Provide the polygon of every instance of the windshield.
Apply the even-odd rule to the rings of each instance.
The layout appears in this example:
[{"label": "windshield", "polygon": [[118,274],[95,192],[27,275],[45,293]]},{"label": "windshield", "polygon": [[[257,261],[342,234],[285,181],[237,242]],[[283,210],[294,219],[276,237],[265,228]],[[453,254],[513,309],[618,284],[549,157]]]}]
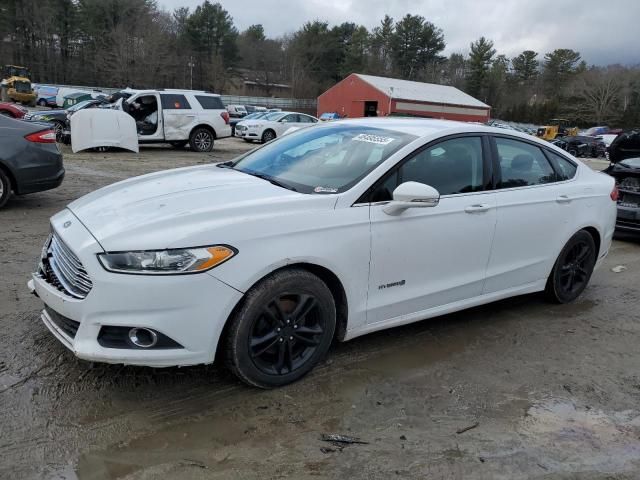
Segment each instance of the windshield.
[{"label": "windshield", "polygon": [[268,113],[262,118],[265,120],[272,121],[276,121],[283,117],[284,115],[286,115],[281,112],[270,112],[272,113]]},{"label": "windshield", "polygon": [[68,108],[68,111],[74,112],[82,109],[87,107],[88,106],[93,103],[93,100],[86,100]]},{"label": "windshield", "polygon": [[232,168],[254,175],[274,180],[283,186],[302,193],[326,194],[343,192],[349,189],[380,164],[401,148],[418,137],[395,131],[356,125],[336,125],[330,127],[305,129],[286,136],[250,153],[233,164]]},{"label": "windshield", "polygon": [[265,115],[264,112],[257,112],[247,115],[245,118],[244,116],[245,121],[247,119],[257,119],[262,117]]}]

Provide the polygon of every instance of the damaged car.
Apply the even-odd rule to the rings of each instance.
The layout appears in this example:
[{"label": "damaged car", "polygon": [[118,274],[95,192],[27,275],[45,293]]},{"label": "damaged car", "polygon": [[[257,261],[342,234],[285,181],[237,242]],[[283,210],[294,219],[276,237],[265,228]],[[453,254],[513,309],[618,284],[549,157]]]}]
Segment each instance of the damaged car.
[{"label": "damaged car", "polygon": [[640,158],[640,130],[632,130],[632,131],[621,133],[612,141],[606,152],[606,158],[613,164],[617,163],[622,160],[629,158]]},{"label": "damaged car", "polygon": [[616,230],[623,231],[640,233],[640,157],[636,158],[631,158],[622,160],[610,166],[606,171],[607,173],[615,178],[618,190],[617,207],[617,215]]},{"label": "damaged car", "polygon": [[[211,152],[215,140],[231,136],[231,127],[229,123],[229,115],[219,95],[202,91],[180,90],[147,90],[137,92],[127,98],[120,98],[115,102],[114,111],[120,110],[132,117],[134,121],[131,132],[127,132],[127,137],[136,136],[139,144],[168,143],[177,148],[182,148],[187,145],[195,152]],[[72,148],[74,152],[80,149],[104,147],[122,143],[120,138],[106,137],[103,128],[115,135],[120,135],[122,124],[119,115],[96,113],[100,118],[99,122],[92,119],[91,111],[82,115],[83,121],[87,121],[93,127],[82,129],[82,135],[74,128],[75,118],[71,118],[71,128]]]}]

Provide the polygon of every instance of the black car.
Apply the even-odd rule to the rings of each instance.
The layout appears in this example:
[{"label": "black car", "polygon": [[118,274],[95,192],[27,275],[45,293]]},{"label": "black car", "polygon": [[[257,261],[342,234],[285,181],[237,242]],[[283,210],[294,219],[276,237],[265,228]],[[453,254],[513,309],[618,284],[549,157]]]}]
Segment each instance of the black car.
[{"label": "black car", "polygon": [[616,228],[619,230],[640,233],[640,158],[628,158],[620,161],[612,165],[605,171],[615,178],[618,191]]},{"label": "black car", "polygon": [[10,197],[12,190],[16,195],[21,195],[38,192],[55,188],[61,184],[64,176],[63,160],[55,139],[55,132],[45,124],[22,121],[0,116],[0,208],[4,206]]},{"label": "black car", "polygon": [[590,157],[594,158],[601,157],[605,155],[606,146],[602,140],[595,137],[580,135],[582,136],[564,136],[558,140],[564,144],[560,146],[572,155],[576,157]]},{"label": "black car", "polygon": [[633,130],[628,132],[622,133],[616,137],[607,150],[607,159],[613,164],[628,158],[640,158],[640,130]]},{"label": "black car", "polygon": [[66,109],[43,111],[35,111],[25,115],[24,120],[28,121],[43,122],[50,123],[56,134],[57,141],[63,141],[65,136],[65,130],[68,130],[68,117],[77,111],[88,108],[97,108],[109,104],[105,97],[99,97],[99,98],[83,101]]}]

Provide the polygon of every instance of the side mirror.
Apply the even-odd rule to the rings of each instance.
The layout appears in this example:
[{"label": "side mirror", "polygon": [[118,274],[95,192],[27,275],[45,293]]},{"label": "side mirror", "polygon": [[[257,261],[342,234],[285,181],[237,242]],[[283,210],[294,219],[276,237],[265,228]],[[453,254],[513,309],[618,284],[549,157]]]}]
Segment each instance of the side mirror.
[{"label": "side mirror", "polygon": [[393,192],[393,200],[382,209],[387,215],[398,215],[408,208],[419,208],[434,207],[438,205],[440,198],[439,192],[434,188],[428,185],[416,182],[411,181],[400,184]]}]

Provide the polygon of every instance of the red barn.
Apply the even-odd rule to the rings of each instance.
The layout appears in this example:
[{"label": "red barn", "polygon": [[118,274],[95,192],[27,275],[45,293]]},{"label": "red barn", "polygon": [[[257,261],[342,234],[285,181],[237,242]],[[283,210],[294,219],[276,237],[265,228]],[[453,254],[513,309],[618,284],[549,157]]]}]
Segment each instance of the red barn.
[{"label": "red barn", "polygon": [[490,106],[451,86],[440,85],[359,74],[351,74],[318,97],[318,117],[323,113],[336,112],[342,117],[352,118],[372,116],[402,115],[475,122],[487,122],[490,117]]}]

